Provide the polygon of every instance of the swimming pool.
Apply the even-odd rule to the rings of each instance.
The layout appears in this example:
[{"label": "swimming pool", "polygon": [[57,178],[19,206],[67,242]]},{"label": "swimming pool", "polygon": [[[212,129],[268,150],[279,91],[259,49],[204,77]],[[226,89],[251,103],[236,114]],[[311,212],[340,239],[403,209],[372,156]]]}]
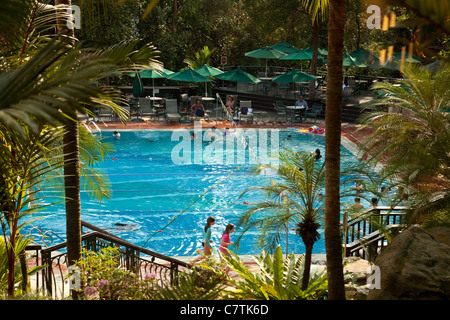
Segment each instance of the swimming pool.
[{"label": "swimming pool", "polygon": [[[192,152],[190,156],[180,152],[181,141],[179,131],[161,130],[129,131],[120,131],[121,139],[114,139],[112,131],[103,131],[102,136],[106,142],[113,144],[116,151],[101,166],[106,172],[111,182],[113,194],[111,199],[105,203],[99,203],[89,198],[84,191],[81,196],[82,206],[82,220],[104,229],[134,244],[171,256],[183,256],[195,254],[197,248],[201,248],[202,231],[208,215],[216,218],[216,223],[213,227],[213,247],[217,250],[223,230],[228,223],[236,224],[240,216],[248,207],[244,201],[254,202],[258,200],[253,192],[239,199],[239,195],[248,188],[270,183],[271,176],[265,175],[255,176],[249,173],[252,166],[252,157],[247,148],[233,150],[237,160],[239,151],[246,150],[243,164],[225,160],[225,151],[222,160],[210,161],[212,152],[206,152],[212,142],[198,140],[192,140]],[[271,147],[314,152],[318,147],[323,153],[325,140],[324,136],[300,133],[292,130],[275,131],[267,130],[261,132],[268,135]],[[32,224],[44,230],[52,230],[63,238],[65,233],[65,211],[61,204],[39,213],[44,218]],[[261,251],[256,245],[257,230],[251,230],[244,235],[239,248],[239,254],[257,254]],[[304,253],[304,245],[292,229],[289,235],[289,252]],[[342,146],[342,162],[356,161],[355,157]],[[323,236],[314,246],[314,253],[325,253]],[[199,141],[203,159],[196,162],[195,145]],[[232,234],[232,241],[236,240],[240,230]],[[217,130],[218,137],[223,137],[224,130]],[[282,240],[283,253],[285,250],[285,240]],[[190,138],[191,131],[183,134]],[[276,135],[278,139],[270,140]],[[236,138],[237,144],[242,140]]]}]

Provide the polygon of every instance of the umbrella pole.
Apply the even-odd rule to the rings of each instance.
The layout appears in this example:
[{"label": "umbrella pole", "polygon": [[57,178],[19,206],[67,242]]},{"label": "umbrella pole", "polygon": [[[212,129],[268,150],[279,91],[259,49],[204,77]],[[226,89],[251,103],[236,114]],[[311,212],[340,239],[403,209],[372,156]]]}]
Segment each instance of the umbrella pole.
[{"label": "umbrella pole", "polygon": [[154,78],[152,78],[152,87],[153,85],[152,94],[154,98],[155,96],[155,91],[154,82]]}]

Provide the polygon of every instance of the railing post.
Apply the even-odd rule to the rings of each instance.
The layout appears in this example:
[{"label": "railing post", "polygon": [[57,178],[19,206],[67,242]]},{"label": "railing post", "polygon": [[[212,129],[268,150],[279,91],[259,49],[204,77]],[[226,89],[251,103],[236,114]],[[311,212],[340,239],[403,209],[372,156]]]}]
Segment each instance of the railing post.
[{"label": "railing post", "polygon": [[348,213],[349,212],[345,211],[343,217],[343,222],[344,240],[344,257],[347,257],[347,253],[348,235]]}]

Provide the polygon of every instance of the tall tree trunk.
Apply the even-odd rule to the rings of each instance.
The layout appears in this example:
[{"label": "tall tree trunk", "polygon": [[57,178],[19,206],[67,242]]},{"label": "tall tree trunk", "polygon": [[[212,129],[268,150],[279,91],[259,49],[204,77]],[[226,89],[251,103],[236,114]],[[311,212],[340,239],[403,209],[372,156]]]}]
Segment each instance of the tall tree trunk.
[{"label": "tall tree trunk", "polygon": [[[319,26],[318,17],[314,20],[313,31],[313,35],[312,56],[310,68],[310,74],[315,76],[317,73],[318,56],[319,40]],[[315,85],[316,81],[314,80],[309,82],[309,99],[314,101],[315,97]]]},{"label": "tall tree trunk", "polygon": [[345,20],[345,0],[330,0],[329,15],[328,46],[328,62],[327,83],[326,106],[325,123],[326,129],[325,152],[325,242],[327,263],[328,281],[328,291],[330,300],[345,299],[342,256],[342,240],[340,234],[340,153],[341,140],[342,86],[343,66],[342,68],[343,50],[343,40]]},{"label": "tall tree trunk", "polygon": [[[81,242],[81,212],[80,189],[79,145],[78,124],[76,121],[68,121],[65,127],[64,139],[64,174],[66,205],[66,228],[67,246],[68,264],[72,265],[75,261],[80,259],[82,247]],[[70,45],[74,46],[74,31],[67,27],[67,21],[65,16],[61,15],[57,18],[58,32],[60,36],[60,40],[66,42]],[[71,5],[71,0],[55,0],[55,5]],[[77,115],[74,111],[73,117],[77,120]]]},{"label": "tall tree trunk", "polygon": [[66,226],[67,246],[68,264],[71,265],[77,260],[81,259],[81,212],[80,189],[80,178],[79,155],[78,123],[74,122],[70,122],[65,126],[64,141],[64,178],[65,186],[66,208]]}]

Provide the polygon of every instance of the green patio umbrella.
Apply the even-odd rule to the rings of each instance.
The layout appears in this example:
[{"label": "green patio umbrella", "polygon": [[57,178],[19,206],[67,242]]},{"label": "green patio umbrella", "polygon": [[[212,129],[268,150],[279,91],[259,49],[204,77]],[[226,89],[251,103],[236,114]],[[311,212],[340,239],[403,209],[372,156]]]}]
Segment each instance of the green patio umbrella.
[{"label": "green patio umbrella", "polygon": [[133,90],[132,88],[133,95],[134,97],[138,97],[142,96],[142,95],[145,91],[143,86],[141,78],[138,76],[134,78],[136,79],[135,80],[133,84]]},{"label": "green patio umbrella", "polygon": [[[279,59],[282,60],[308,60],[312,59],[312,52],[307,51],[303,50],[299,50],[299,51],[289,54]],[[318,59],[323,59],[325,58],[319,55],[318,54]]]},{"label": "green patio umbrella", "polygon": [[[205,65],[202,66],[195,69],[193,70],[197,72],[201,75],[207,77],[214,77],[225,72],[219,69],[205,64]],[[208,96],[207,88],[207,84],[205,81],[205,95]]]},{"label": "green patio umbrella", "polygon": [[179,81],[192,82],[208,82],[212,81],[212,80],[208,78],[189,68],[188,68],[172,74],[167,76],[167,79]]},{"label": "green patio umbrella", "polygon": [[446,62],[442,60],[437,60],[433,62],[425,65],[420,68],[421,71],[425,71],[427,70],[432,73],[437,73],[444,65],[445,67]]},{"label": "green patio umbrella", "polygon": [[215,77],[216,75],[224,73],[223,71],[217,68],[208,65],[204,65],[200,67],[199,67],[193,70],[200,74],[206,77]]},{"label": "green patio umbrella", "polygon": [[245,56],[255,58],[265,59],[266,61],[266,78],[267,76],[267,63],[268,59],[279,59],[286,55],[287,54],[283,52],[273,48],[272,48],[268,46],[258,49],[245,53]]},{"label": "green patio umbrella", "polygon": [[361,60],[358,59],[354,57],[348,53],[344,53],[343,58],[343,66],[351,66],[364,67],[368,67],[368,65]]},{"label": "green patio umbrella", "polygon": [[400,70],[401,61],[398,59],[388,59],[383,63],[381,63],[380,58],[373,63],[374,64],[369,65],[370,68],[377,69],[383,69],[396,70]]},{"label": "green patio umbrella", "polygon": [[292,69],[280,75],[275,77],[272,81],[276,83],[289,83],[304,82],[308,82],[317,79],[317,76],[315,76],[308,74],[296,69]]},{"label": "green patio umbrella", "polygon": [[283,83],[302,82],[306,82],[311,81],[317,79],[317,76],[315,76],[308,74],[296,69],[291,69],[293,70],[288,71],[285,73],[275,77],[272,81],[278,83]]},{"label": "green patio umbrella", "polygon": [[216,76],[216,78],[229,81],[236,82],[253,83],[257,83],[261,82],[261,80],[237,67],[236,69],[231,70],[223,73]]},{"label": "green patio umbrella", "polygon": [[[152,83],[153,91],[152,89],[153,95],[154,96],[155,96],[154,83],[154,79],[162,78],[166,78],[169,75],[174,73],[173,71],[163,68],[160,70],[139,70],[138,72],[139,76],[141,79],[146,78],[150,78],[152,79]],[[128,76],[135,77],[136,77],[136,73],[129,73]]]},{"label": "green patio umbrella", "polygon": [[380,58],[377,55],[370,51],[361,47],[349,53],[350,56],[357,59],[361,61],[368,62],[372,62]]},{"label": "green patio umbrella", "polygon": [[[254,84],[261,82],[261,80],[250,74],[244,71],[238,67],[238,68],[225,72],[222,74],[216,76],[216,78],[223,80],[234,82],[249,83],[256,83]],[[236,93],[237,91],[237,84],[236,86]]]},{"label": "green patio umbrella", "polygon": [[[406,62],[417,63],[422,63],[423,61],[419,58],[417,56],[413,55],[410,57],[408,53],[405,53],[405,57],[404,61]],[[400,52],[398,53],[396,53],[392,56],[396,59],[401,60],[402,56],[402,53]]]},{"label": "green patio umbrella", "polygon": [[[319,47],[318,50],[319,55],[328,55],[328,50],[324,48]],[[312,47],[308,47],[301,50],[302,51],[303,51],[311,53],[312,56],[313,49]]]},{"label": "green patio umbrella", "polygon": [[288,43],[285,42],[281,42],[270,46],[269,47],[285,53],[288,54],[289,54],[300,51],[300,50],[293,46]]}]

